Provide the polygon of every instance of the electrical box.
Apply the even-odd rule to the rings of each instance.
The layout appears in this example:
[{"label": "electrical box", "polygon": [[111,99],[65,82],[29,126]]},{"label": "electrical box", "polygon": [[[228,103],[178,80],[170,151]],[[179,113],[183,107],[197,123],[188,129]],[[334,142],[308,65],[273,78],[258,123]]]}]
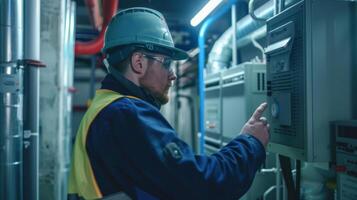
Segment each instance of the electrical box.
[{"label": "electrical box", "polygon": [[218,73],[208,75],[205,79],[205,151],[209,154],[216,152],[239,134],[243,126],[250,117],[254,111],[261,103],[266,101],[266,64],[248,63],[243,63],[237,66]]},{"label": "electrical box", "polygon": [[329,121],[352,119],[352,88],[353,42],[353,14],[352,3],[348,2],[332,0],[305,0],[297,3],[267,21],[268,45],[265,50],[267,57],[267,98],[269,106],[269,118],[271,138],[269,146],[269,150],[292,158],[307,161],[317,161],[324,162],[330,160],[330,153]]},{"label": "electrical box", "polygon": [[250,63],[244,63],[222,72],[222,139],[223,145],[225,145],[239,134],[243,126],[247,121],[258,106],[262,103],[266,101],[266,64]]},{"label": "electrical box", "polygon": [[205,79],[205,109],[204,113],[205,119],[205,151],[209,154],[216,152],[221,146],[222,129],[221,128],[221,73],[219,72],[214,74],[209,74]]},{"label": "electrical box", "polygon": [[337,186],[337,195],[339,200],[353,200],[357,199],[357,120],[351,120],[349,121],[337,121],[332,123],[332,135],[335,140],[335,149],[334,153],[336,158]]}]

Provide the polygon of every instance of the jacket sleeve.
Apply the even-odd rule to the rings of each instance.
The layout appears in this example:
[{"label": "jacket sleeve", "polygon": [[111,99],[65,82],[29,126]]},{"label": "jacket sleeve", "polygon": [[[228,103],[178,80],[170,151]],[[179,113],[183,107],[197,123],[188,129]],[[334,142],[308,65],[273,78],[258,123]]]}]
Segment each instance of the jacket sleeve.
[{"label": "jacket sleeve", "polygon": [[141,188],[147,192],[163,199],[237,199],[247,191],[251,184],[257,170],[265,159],[265,150],[261,143],[255,138],[247,134],[243,134],[234,139],[227,145],[218,152],[209,156],[199,155],[195,155],[190,147],[184,142],[178,138],[176,132],[169,124],[157,109],[146,103],[139,100],[132,100],[125,99],[120,102],[124,105],[119,106],[115,106],[113,110],[114,116],[109,125],[112,127],[113,139],[117,145],[117,150],[121,155],[125,155],[125,160],[117,166],[135,183]]}]

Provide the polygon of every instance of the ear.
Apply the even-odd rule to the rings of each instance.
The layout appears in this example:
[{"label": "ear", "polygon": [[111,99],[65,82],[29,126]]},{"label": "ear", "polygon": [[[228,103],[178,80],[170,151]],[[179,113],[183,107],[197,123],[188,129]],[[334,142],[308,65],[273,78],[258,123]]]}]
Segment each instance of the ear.
[{"label": "ear", "polygon": [[142,54],[138,52],[134,52],[131,57],[131,67],[134,72],[138,74],[145,74],[146,68],[144,64],[143,66],[143,62],[144,60],[142,58]]}]

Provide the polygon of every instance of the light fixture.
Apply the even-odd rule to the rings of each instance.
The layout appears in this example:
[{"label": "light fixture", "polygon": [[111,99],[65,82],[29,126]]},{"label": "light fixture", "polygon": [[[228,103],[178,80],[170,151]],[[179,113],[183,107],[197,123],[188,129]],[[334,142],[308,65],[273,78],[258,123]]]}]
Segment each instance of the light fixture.
[{"label": "light fixture", "polygon": [[216,8],[223,0],[210,0],[190,21],[191,25],[195,27],[196,26],[200,23]]}]

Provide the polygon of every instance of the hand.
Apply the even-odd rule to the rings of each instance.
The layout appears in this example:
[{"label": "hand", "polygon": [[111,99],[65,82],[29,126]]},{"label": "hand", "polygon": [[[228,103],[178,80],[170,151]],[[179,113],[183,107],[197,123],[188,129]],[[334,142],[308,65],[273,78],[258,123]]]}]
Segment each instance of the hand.
[{"label": "hand", "polygon": [[245,134],[249,134],[257,138],[263,145],[266,149],[266,147],[269,141],[269,125],[266,118],[261,116],[267,107],[267,103],[262,103],[255,111],[251,117],[248,121],[243,127],[241,133]]}]

